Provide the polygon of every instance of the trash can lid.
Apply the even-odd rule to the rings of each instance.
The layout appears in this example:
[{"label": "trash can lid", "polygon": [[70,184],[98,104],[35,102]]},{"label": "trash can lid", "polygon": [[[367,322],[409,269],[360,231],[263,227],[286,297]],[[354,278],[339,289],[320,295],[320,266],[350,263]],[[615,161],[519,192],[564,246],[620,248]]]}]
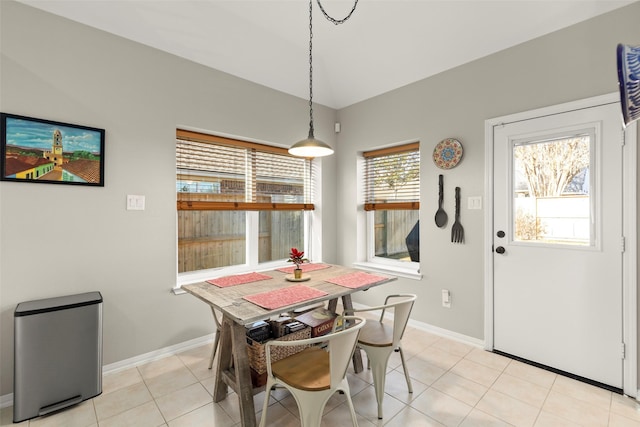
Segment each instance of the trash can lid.
[{"label": "trash can lid", "polygon": [[102,296],[100,292],[96,291],[94,292],[90,292],[72,295],[30,301],[19,303],[16,308],[14,313],[14,317],[24,316],[67,309],[89,305],[97,304],[103,302]]}]

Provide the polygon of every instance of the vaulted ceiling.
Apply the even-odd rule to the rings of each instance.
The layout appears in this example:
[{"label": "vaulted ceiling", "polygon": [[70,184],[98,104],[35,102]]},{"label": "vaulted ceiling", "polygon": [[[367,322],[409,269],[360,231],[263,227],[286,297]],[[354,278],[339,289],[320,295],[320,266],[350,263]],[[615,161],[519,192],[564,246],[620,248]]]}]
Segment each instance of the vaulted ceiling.
[{"label": "vaulted ceiling", "polygon": [[[313,0],[313,94],[315,102],[335,108],[342,108],[540,36],[632,3],[638,0],[360,0],[351,18],[342,25],[334,25],[324,17],[318,6],[317,0]],[[18,0],[23,3],[176,55],[233,75],[306,99],[309,95],[309,0]],[[320,0],[328,14],[337,19],[347,15],[355,3],[342,0]]]}]

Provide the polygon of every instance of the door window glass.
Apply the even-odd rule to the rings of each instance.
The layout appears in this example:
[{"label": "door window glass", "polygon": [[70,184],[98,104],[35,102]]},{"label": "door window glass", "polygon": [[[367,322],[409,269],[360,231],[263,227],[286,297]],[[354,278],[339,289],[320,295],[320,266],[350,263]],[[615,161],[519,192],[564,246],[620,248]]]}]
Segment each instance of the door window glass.
[{"label": "door window glass", "polygon": [[540,243],[589,246],[593,244],[592,191],[591,172],[592,168],[591,147],[592,135],[584,134],[540,140],[514,142],[513,151],[513,239],[517,242],[535,242]]}]

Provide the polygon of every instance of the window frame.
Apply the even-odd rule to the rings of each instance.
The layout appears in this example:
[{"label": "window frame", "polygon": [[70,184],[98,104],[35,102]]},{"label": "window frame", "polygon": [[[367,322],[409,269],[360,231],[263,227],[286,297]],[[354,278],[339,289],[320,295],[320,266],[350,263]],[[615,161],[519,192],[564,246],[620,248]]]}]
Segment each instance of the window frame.
[{"label": "window frame", "polygon": [[[318,171],[318,165],[311,159],[307,159],[310,177],[305,179],[305,203],[263,203],[254,201],[232,202],[185,200],[178,200],[178,193],[176,197],[176,269],[177,274],[175,292],[180,294],[179,288],[183,285],[202,281],[217,277],[241,273],[249,271],[264,271],[288,265],[286,258],[259,263],[259,246],[257,242],[259,238],[259,223],[261,211],[276,211],[303,210],[303,223],[302,230],[304,245],[303,250],[311,260],[312,222],[312,217],[315,207],[314,190],[320,178]],[[178,215],[179,210],[209,210],[240,211],[245,213],[245,262],[241,264],[183,272],[179,273],[178,264],[179,260],[178,243],[179,238]],[[288,151],[284,148],[227,137],[181,129],[176,129],[176,145],[178,140],[183,140],[220,145],[230,145],[236,147],[289,156]],[[176,182],[180,170],[176,167]]]},{"label": "window frame", "polygon": [[421,279],[420,268],[420,263],[413,261],[402,261],[381,257],[375,255],[375,210],[420,210],[419,189],[417,197],[412,200],[405,200],[394,202],[375,202],[369,199],[369,190],[366,176],[367,172],[367,158],[379,157],[408,152],[418,152],[418,166],[420,170],[420,142],[410,142],[368,151],[362,153],[363,165],[361,171],[360,181],[363,187],[364,195],[363,208],[365,212],[366,236],[366,252],[364,261],[355,262],[356,266],[376,271],[392,273],[399,276],[414,279]]}]

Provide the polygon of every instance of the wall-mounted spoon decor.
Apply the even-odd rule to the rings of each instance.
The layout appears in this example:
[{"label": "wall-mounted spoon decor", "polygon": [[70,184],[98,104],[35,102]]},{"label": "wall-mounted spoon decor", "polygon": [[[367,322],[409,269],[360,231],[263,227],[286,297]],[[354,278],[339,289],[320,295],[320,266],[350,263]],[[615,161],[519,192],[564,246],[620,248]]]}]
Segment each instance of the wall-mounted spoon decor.
[{"label": "wall-mounted spoon decor", "polygon": [[439,207],[435,215],[435,222],[438,227],[441,228],[445,227],[447,223],[448,217],[446,213],[443,208],[443,176],[441,173],[439,176],[439,202],[438,200]]}]

